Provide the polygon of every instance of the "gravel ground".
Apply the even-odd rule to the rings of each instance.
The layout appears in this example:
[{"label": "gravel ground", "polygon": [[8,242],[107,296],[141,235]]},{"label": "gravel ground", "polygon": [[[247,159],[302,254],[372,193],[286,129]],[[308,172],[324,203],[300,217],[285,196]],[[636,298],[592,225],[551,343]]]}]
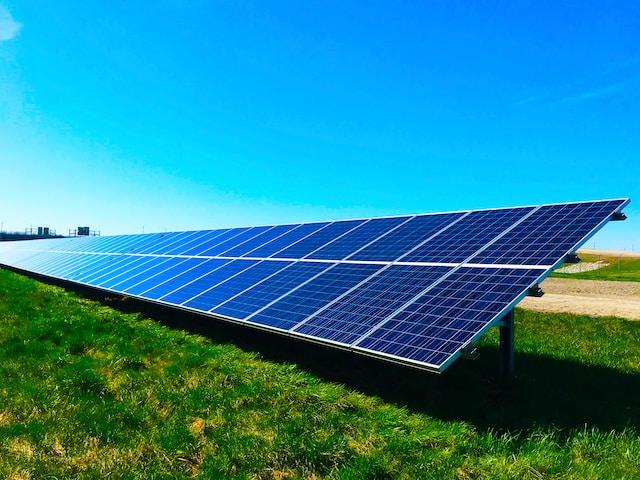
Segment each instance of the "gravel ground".
[{"label": "gravel ground", "polygon": [[579,249],[578,254],[582,253],[592,255],[598,255],[604,257],[611,257],[615,258],[619,257],[632,258],[636,258],[640,257],[640,252],[636,251],[623,251],[611,250],[589,249]]},{"label": "gravel ground", "polygon": [[640,282],[629,282],[548,278],[540,285],[546,294],[541,298],[527,297],[518,306],[532,310],[551,312],[562,312],[600,316],[614,316],[636,320],[640,320]]},{"label": "gravel ground", "polygon": [[570,264],[556,270],[559,273],[566,273],[568,274],[585,272],[590,271],[597,270],[606,266],[609,265],[607,262],[601,261],[596,262],[581,262],[574,264]]}]

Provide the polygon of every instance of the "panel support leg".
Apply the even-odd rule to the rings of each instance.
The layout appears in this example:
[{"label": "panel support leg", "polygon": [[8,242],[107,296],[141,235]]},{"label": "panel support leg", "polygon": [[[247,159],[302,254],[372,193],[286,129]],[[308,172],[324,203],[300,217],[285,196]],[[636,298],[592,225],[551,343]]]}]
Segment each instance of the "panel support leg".
[{"label": "panel support leg", "polygon": [[502,320],[499,329],[499,346],[500,368],[500,376],[502,380],[509,380],[513,377],[514,369],[514,332],[515,328],[514,323],[514,310],[512,309]]}]

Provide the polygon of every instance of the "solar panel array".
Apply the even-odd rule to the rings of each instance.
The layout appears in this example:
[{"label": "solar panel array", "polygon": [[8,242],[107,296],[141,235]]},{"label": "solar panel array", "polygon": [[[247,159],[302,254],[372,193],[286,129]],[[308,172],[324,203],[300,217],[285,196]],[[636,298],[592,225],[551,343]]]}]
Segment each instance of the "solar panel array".
[{"label": "solar panel array", "polygon": [[0,243],[0,263],[18,269],[303,338],[436,371],[443,371],[455,358],[522,299],[530,286],[535,285],[625,206],[629,199],[612,200],[366,219],[183,232],[40,240]]}]

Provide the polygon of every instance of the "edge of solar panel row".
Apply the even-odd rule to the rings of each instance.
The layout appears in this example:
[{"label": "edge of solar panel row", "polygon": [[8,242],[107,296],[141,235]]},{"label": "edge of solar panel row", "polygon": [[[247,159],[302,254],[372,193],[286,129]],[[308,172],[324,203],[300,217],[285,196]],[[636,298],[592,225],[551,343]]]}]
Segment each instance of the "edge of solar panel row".
[{"label": "edge of solar panel row", "polygon": [[0,265],[76,284],[271,331],[437,372],[443,372],[462,352],[501,320],[527,293],[528,289],[542,280],[628,204],[630,199],[620,199],[336,221],[151,234],[69,238],[0,243]]}]

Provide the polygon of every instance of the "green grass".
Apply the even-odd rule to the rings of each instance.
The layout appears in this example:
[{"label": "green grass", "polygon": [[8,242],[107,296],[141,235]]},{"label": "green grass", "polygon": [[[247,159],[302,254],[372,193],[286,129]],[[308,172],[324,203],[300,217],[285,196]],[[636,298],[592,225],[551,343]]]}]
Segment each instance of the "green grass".
[{"label": "green grass", "polygon": [[596,270],[571,274],[554,272],[552,276],[560,278],[586,279],[593,280],[633,281],[640,282],[640,257],[615,257],[580,253],[580,258],[585,262],[596,262],[602,260],[608,263],[606,267]]},{"label": "green grass", "polygon": [[[314,369],[311,355],[298,354],[306,369],[288,363],[271,361],[233,345],[167,327],[134,313],[126,313],[64,290],[0,269],[0,478],[194,478],[285,479],[289,478],[382,479],[509,479],[513,478],[636,479],[640,470],[640,324],[617,319],[517,312],[517,378],[506,388],[493,381],[497,364],[495,331],[482,340],[479,361],[458,361],[444,377],[364,360],[332,361],[326,356]],[[350,388],[326,379],[344,379]]]}]

